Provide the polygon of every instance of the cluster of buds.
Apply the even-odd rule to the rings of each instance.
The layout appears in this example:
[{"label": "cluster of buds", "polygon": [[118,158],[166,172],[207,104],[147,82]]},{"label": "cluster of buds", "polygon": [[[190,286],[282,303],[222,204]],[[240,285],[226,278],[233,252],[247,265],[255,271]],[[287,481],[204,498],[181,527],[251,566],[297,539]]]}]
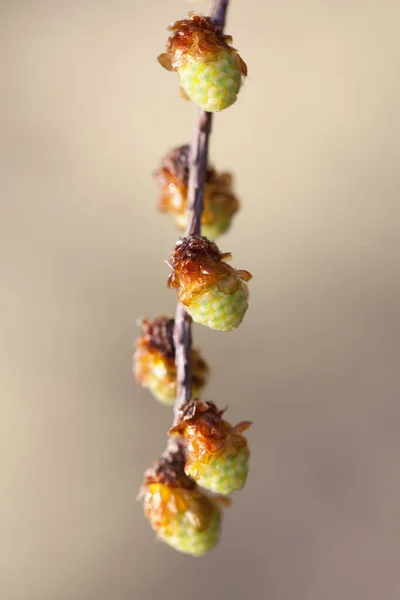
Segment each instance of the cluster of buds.
[{"label": "cluster of buds", "polygon": [[[133,370],[137,382],[150,391],[158,401],[167,406],[173,406],[177,393],[177,375],[175,361],[175,349],[173,337],[174,319],[166,316],[159,316],[151,320],[141,319],[142,333],[136,341],[136,349],[134,355]],[[200,395],[207,379],[209,370],[199,351],[193,348],[190,352],[190,363],[192,375],[192,391],[195,396]]]},{"label": "cluster of buds", "polygon": [[246,283],[251,279],[251,274],[247,271],[234,269],[227,263],[232,257],[230,253],[221,253],[216,244],[204,237],[192,236],[178,241],[168,263],[172,270],[168,280],[169,287],[177,289],[179,301],[184,305],[187,311],[195,322],[219,331],[229,331],[238,327],[242,321],[248,306],[248,288]]},{"label": "cluster of buds", "polygon": [[[161,167],[156,174],[157,180],[160,186],[161,194],[159,205],[159,210],[172,215],[178,228],[184,231],[187,227],[187,204],[190,148],[187,144],[173,149],[164,157]],[[226,172],[218,173],[210,167],[207,171],[203,199],[203,209],[201,219],[201,226],[202,234],[210,240],[214,240],[229,229],[232,218],[239,208],[239,204],[236,196],[232,190],[232,175]]]},{"label": "cluster of buds", "polygon": [[[221,507],[230,503],[226,496],[244,486],[248,471],[249,449],[243,433],[252,424],[246,420],[233,427],[223,418],[225,410],[219,410],[214,403],[199,400],[208,376],[208,367],[198,351],[191,347],[190,320],[215,330],[230,331],[239,326],[248,307],[248,282],[252,277],[248,271],[235,269],[228,264],[232,254],[221,252],[213,240],[229,228],[233,215],[238,211],[238,201],[232,190],[232,176],[227,173],[217,174],[212,167],[198,175],[197,188],[204,182],[202,211],[199,203],[188,208],[189,166],[189,147],[185,145],[174,149],[165,157],[156,175],[161,189],[160,210],[172,214],[178,227],[191,233],[177,242],[168,262],[171,272],[168,279],[168,287],[177,289],[179,304],[177,323],[167,315],[141,321],[142,332],[136,343],[133,368],[136,380],[162,403],[169,406],[176,405],[174,421],[166,451],[151,469],[147,469],[141,490],[146,518],[159,538],[178,551],[199,557],[215,546],[219,538],[222,514]],[[235,102],[243,78],[247,73],[247,68],[235,49],[230,46],[231,38],[222,34],[222,26],[212,18],[189,14],[189,19],[178,21],[172,26],[166,53],[159,57],[160,63],[168,69],[177,71],[185,94],[204,110],[210,112],[220,111]],[[203,149],[203,162],[199,161],[203,170],[207,151]]]},{"label": "cluster of buds", "polygon": [[161,65],[168,70],[177,72],[179,76],[181,87],[186,96],[207,112],[218,112],[228,107],[234,103],[242,83],[242,77],[247,76],[247,67],[235,49],[231,47],[232,37],[227,35],[223,35],[219,24],[210,17],[199,16],[189,12],[189,19],[179,20],[169,27],[171,34],[168,40],[166,53],[161,54],[158,58]]}]

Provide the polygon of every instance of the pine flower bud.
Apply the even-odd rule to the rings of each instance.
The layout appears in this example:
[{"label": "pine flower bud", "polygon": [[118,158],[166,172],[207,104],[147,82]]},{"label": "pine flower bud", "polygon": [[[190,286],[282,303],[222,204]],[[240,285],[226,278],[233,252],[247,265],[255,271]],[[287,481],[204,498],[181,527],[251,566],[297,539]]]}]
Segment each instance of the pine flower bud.
[{"label": "pine flower bud", "polygon": [[251,275],[248,271],[236,270],[224,262],[232,257],[230,253],[221,253],[215,243],[211,242],[204,237],[192,236],[178,241],[168,263],[172,270],[168,280],[169,287],[178,289],[178,297],[195,322],[205,325],[213,329],[224,331],[229,331],[239,326],[248,307],[248,290],[246,282],[251,279]]},{"label": "pine flower bud", "polygon": [[247,67],[235,49],[229,45],[232,41],[231,36],[223,35],[219,24],[210,17],[199,16],[189,13],[189,19],[177,21],[169,28],[172,32],[168,40],[166,53],[160,55],[158,59],[161,65],[169,70],[178,72],[181,85],[186,95],[205,111],[212,112],[220,111],[228,107],[235,102],[241,85],[242,76],[247,76]]},{"label": "pine flower bud", "polygon": [[[161,189],[161,196],[159,206],[159,210],[173,215],[177,226],[182,230],[186,230],[188,217],[187,212],[187,203],[189,168],[189,157],[190,149],[187,144],[172,150],[163,158],[161,169],[155,174]],[[204,236],[212,240],[229,229],[233,215],[238,211],[239,203],[232,191],[232,175],[226,172],[218,174],[214,169],[209,168],[207,172],[203,200],[203,210],[201,218],[201,231]]]},{"label": "pine flower bud", "polygon": [[[148,388],[160,403],[169,406],[174,406],[177,390],[177,375],[175,363],[175,349],[173,337],[174,319],[162,315],[152,320],[142,319],[142,334],[137,340],[133,367],[135,378],[143,387]],[[205,385],[209,370],[207,365],[197,349],[191,349],[191,361],[193,393],[199,394]]]},{"label": "pine flower bud", "polygon": [[207,496],[197,488],[196,484],[183,473],[183,457],[179,461],[176,457],[161,458],[155,466],[147,471],[145,475],[145,481],[142,487],[142,496],[144,496],[144,511],[146,516],[159,538],[178,551],[196,556],[201,556],[214,547],[219,540],[221,516],[217,501]]},{"label": "pine flower bud", "polygon": [[219,411],[212,402],[192,401],[182,409],[177,425],[170,430],[171,435],[184,436],[187,441],[187,457],[185,467],[185,473],[206,489],[216,493],[225,495],[240,489],[244,486],[247,477],[249,452],[247,441],[242,432],[250,427],[251,423],[246,421],[233,427],[221,417],[224,411]]}]

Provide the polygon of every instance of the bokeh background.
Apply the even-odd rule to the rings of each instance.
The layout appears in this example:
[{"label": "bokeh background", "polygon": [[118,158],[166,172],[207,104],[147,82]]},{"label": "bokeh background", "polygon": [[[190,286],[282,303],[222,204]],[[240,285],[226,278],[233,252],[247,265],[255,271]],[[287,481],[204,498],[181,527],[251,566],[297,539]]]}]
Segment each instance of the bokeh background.
[{"label": "bokeh background", "polygon": [[[172,415],[132,382],[131,357],[138,316],[174,311],[176,295],[166,288],[167,259],[177,234],[168,218],[155,212],[157,192],[152,173],[167,148],[190,139],[195,117],[194,107],[179,98],[176,77],[160,68],[154,58],[163,50],[168,23],[185,15],[190,5],[180,0],[54,0],[0,1],[0,246],[1,250],[0,339],[0,597],[4,600],[244,599],[253,600],[394,600],[399,598],[400,502],[399,458],[400,444],[399,190],[400,6],[396,0],[268,0],[231,0],[227,30],[249,66],[249,77],[236,105],[215,118],[210,157],[219,168],[233,170],[243,206],[231,232],[219,241],[222,250],[234,252],[234,266],[252,271],[251,308],[240,330],[224,335],[196,327],[193,335],[214,368],[207,397],[229,407],[229,420],[251,419],[251,476],[225,517],[223,537],[218,548],[203,559],[185,557],[156,542],[136,497],[143,471],[163,450]],[[195,8],[209,10],[201,1]]]}]

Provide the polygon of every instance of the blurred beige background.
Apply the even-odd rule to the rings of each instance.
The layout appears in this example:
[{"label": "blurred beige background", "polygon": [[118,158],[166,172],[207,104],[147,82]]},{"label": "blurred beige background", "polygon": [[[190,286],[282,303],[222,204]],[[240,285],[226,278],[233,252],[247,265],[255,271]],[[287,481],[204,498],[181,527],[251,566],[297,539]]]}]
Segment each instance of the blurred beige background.
[{"label": "blurred beige background", "polygon": [[222,251],[233,251],[235,267],[252,270],[251,308],[242,327],[236,333],[220,334],[197,327],[193,335],[214,367],[207,397],[229,406],[229,420],[253,419],[251,476],[226,514],[220,547],[203,559],[189,559],[156,542],[135,498],[144,470],[163,450],[171,415],[131,381],[131,355],[137,316],[175,310],[175,293],[166,289],[167,259],[177,234],[168,218],[154,211],[157,193],[152,173],[166,149],[191,137],[195,109],[178,98],[177,78],[160,68],[155,59],[165,44],[167,23],[184,16],[190,5],[180,1],[1,0],[0,5],[0,245],[1,249],[0,342],[0,596],[2,600],[244,599],[253,600],[398,600],[400,592],[399,369],[400,350],[399,199],[400,7],[397,1],[232,0],[227,29],[248,65],[250,75],[235,107],[216,117],[210,155],[215,165],[234,172],[243,207],[232,232],[219,241]]}]

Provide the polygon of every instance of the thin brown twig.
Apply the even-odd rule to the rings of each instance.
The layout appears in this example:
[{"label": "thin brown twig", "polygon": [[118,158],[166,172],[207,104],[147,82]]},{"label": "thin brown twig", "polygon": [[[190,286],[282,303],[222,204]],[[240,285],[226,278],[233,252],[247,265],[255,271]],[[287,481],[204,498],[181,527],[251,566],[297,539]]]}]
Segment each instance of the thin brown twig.
[{"label": "thin brown twig", "polygon": [[[212,123],[212,114],[199,109],[191,147],[189,162],[189,175],[187,204],[188,216],[188,223],[185,236],[200,235],[201,215],[202,215],[204,190],[208,160],[208,149]],[[174,408],[174,424],[176,424],[180,409],[191,399],[192,375],[190,365],[190,353],[192,344],[191,325],[192,320],[185,310],[182,304],[178,302],[175,318],[174,339],[176,356],[177,380],[177,395]],[[213,0],[210,16],[219,23],[222,32],[225,25],[226,13],[229,0]]]}]

